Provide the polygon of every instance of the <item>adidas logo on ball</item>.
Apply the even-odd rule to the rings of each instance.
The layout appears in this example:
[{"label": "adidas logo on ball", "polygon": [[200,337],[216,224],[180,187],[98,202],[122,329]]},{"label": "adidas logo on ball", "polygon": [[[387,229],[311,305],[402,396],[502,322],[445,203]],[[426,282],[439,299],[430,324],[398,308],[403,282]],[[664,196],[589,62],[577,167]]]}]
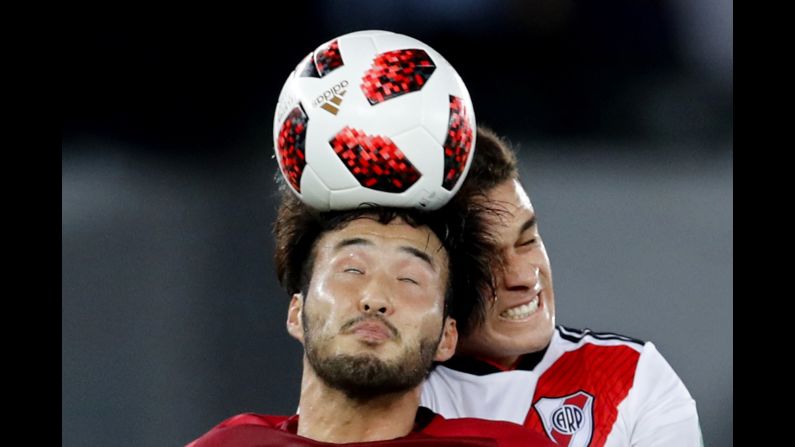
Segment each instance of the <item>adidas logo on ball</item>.
[{"label": "adidas logo on ball", "polygon": [[346,92],[345,88],[349,85],[347,80],[344,80],[330,88],[332,89],[327,90],[317,97],[313,103],[315,107],[319,107],[334,115],[336,115],[342,102],[342,97]]}]

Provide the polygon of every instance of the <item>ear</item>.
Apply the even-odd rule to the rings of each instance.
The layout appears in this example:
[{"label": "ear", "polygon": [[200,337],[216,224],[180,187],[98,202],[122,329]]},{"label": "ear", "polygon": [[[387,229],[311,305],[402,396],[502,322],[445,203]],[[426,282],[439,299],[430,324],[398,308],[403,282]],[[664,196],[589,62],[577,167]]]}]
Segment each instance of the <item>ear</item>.
[{"label": "ear", "polygon": [[292,296],[289,306],[287,319],[286,323],[286,327],[289,334],[294,338],[303,344],[304,335],[302,314],[303,310],[303,297],[301,293],[297,293]]},{"label": "ear", "polygon": [[434,357],[434,361],[441,362],[445,361],[452,357],[455,352],[458,336],[456,322],[452,317],[447,317],[444,323],[444,327],[442,332],[442,336]]}]

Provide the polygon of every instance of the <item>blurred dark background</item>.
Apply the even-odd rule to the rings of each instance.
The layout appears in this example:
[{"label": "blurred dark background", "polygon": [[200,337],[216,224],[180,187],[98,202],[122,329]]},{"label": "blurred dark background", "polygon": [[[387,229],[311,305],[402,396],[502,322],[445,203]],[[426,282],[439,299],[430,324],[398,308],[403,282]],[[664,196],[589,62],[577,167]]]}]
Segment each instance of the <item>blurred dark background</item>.
[{"label": "blurred dark background", "polygon": [[316,46],[341,34],[364,29],[383,29],[409,35],[429,44],[451,61],[469,88],[478,121],[506,136],[519,148],[525,180],[537,210],[553,266],[560,323],[650,339],[677,370],[698,402],[706,445],[732,446],[733,404],[732,240],[733,6],[729,0],[499,1],[351,1],[315,2],[296,0],[249,10],[230,7],[71,9],[65,13],[60,34],[63,126],[62,153],[62,433],[64,446],[152,446],[185,444],[230,415],[245,411],[294,413],[300,386],[301,347],[284,332],[287,298],[278,287],[271,262],[274,201],[271,125],[278,94],[290,70]]}]

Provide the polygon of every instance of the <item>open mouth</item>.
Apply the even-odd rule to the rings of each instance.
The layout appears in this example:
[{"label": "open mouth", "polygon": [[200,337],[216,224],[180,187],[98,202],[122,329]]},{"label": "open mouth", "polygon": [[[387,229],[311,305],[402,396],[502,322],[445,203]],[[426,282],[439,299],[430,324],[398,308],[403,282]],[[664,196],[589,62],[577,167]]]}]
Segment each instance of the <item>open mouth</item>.
[{"label": "open mouth", "polygon": [[499,317],[513,321],[520,321],[528,318],[536,312],[539,306],[540,298],[540,292],[530,302],[507,309],[500,313]]}]

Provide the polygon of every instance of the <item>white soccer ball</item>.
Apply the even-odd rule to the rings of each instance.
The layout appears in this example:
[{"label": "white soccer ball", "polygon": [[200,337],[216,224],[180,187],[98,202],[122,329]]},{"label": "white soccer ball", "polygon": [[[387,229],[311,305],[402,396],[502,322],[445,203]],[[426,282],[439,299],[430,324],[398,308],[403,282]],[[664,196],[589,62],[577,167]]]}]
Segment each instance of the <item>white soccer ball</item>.
[{"label": "white soccer ball", "polygon": [[476,123],[470,97],[464,83],[454,69],[440,54],[424,43],[408,36],[384,31],[362,31],[341,36],[323,44],[301,61],[287,79],[280,95],[273,122],[274,147],[281,172],[290,188],[306,204],[320,211],[350,209],[368,202],[383,206],[437,209],[449,201],[463,183],[471,163],[476,135]]}]

